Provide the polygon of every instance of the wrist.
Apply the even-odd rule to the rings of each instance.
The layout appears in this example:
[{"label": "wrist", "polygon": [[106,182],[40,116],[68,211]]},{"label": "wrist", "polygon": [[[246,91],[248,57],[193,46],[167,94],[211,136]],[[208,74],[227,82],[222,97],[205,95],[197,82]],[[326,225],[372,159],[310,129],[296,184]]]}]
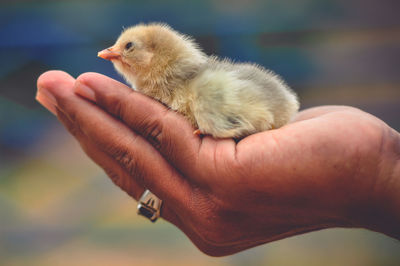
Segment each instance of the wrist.
[{"label": "wrist", "polygon": [[375,231],[380,232],[395,238],[400,239],[400,137],[399,133],[388,127],[382,139],[381,152],[377,167],[378,168],[376,177],[369,193],[369,200],[365,202],[359,217],[359,222],[362,227]]}]

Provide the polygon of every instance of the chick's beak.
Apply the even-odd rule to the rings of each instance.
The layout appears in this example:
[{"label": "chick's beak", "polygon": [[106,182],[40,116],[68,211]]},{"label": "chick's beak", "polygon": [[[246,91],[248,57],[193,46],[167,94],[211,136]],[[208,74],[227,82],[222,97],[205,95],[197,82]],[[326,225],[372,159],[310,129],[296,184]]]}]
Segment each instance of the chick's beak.
[{"label": "chick's beak", "polygon": [[110,47],[108,48],[103,50],[99,52],[98,53],[98,57],[102,58],[106,60],[110,60],[110,61],[114,59],[118,59],[121,55],[114,47]]}]

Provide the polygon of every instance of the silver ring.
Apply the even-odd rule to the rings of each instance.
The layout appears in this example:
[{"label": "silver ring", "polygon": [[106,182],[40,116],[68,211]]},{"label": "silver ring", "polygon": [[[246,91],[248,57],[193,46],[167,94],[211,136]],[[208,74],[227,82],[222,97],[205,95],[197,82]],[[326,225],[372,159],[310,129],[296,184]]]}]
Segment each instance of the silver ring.
[{"label": "silver ring", "polygon": [[160,199],[151,192],[149,190],[145,190],[138,202],[137,208],[138,210],[138,214],[144,216],[150,220],[150,221],[154,222],[160,217],[160,213],[162,204],[162,200]]}]

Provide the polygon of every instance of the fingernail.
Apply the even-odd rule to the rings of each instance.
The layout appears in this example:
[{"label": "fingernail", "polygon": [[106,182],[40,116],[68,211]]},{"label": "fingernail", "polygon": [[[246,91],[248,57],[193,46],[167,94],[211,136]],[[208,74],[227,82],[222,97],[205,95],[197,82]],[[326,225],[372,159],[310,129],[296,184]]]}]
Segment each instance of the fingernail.
[{"label": "fingernail", "polygon": [[75,89],[75,93],[94,102],[96,101],[95,94],[93,90],[89,87],[82,83],[78,81],[76,83]]},{"label": "fingernail", "polygon": [[56,116],[57,116],[56,100],[55,100],[54,96],[45,90],[41,90],[41,91],[37,93],[36,98],[37,101],[49,111]]}]

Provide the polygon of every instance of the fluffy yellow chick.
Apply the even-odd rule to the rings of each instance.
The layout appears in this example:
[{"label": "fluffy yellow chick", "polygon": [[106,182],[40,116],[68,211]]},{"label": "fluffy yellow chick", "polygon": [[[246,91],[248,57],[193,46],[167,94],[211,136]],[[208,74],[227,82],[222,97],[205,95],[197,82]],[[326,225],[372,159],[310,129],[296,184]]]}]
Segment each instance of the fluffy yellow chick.
[{"label": "fluffy yellow chick", "polygon": [[107,60],[111,60],[118,72],[137,90],[161,102],[187,117],[196,129],[195,133],[208,134],[218,138],[240,138],[258,132],[281,127],[287,123],[298,110],[299,106],[295,93],[274,73],[255,64],[234,63],[227,59],[221,60],[213,56],[209,57],[201,51],[196,43],[189,37],[181,34],[164,24],[154,23],[150,24],[141,24],[125,29],[113,46],[100,52],[98,56]]}]

